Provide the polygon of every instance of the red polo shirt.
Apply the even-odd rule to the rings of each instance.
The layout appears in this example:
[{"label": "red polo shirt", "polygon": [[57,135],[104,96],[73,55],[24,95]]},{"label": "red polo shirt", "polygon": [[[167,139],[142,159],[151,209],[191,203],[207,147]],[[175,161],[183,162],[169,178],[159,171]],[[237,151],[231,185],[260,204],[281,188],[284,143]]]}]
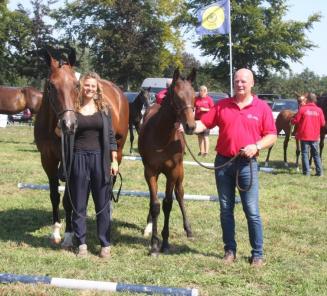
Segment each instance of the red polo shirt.
[{"label": "red polo shirt", "polygon": [[325,124],[325,120],[323,112],[321,108],[314,103],[308,103],[302,106],[301,106],[299,110],[291,122],[296,125],[297,125],[297,129],[296,138],[303,141],[315,141],[319,140],[320,136],[320,130]]},{"label": "red polo shirt", "polygon": [[203,107],[209,109],[210,109],[214,106],[213,99],[209,96],[207,96],[203,98],[201,97],[196,97],[195,100],[194,104],[195,110],[195,119],[197,120],[201,119],[201,118],[204,114],[208,112],[209,111],[201,111],[200,108]]},{"label": "red polo shirt", "polygon": [[267,103],[255,96],[254,95],[252,103],[242,109],[239,108],[234,97],[220,100],[211,110],[202,116],[201,121],[206,127],[210,129],[216,126],[219,126],[219,135],[216,147],[217,153],[227,157],[234,157],[240,150],[240,149],[250,144],[254,144],[264,136],[270,134],[276,134],[276,128],[271,109]]}]

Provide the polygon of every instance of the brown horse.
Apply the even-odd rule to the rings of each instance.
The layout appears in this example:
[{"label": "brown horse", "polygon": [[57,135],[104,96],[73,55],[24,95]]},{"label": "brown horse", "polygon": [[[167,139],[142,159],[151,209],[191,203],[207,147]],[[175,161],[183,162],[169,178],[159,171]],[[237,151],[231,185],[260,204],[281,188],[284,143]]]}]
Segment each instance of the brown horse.
[{"label": "brown horse", "polygon": [[150,99],[150,93],[151,87],[147,89],[141,89],[140,93],[137,95],[133,102],[129,103],[129,122],[130,144],[130,154],[132,154],[133,150],[134,135],[133,130],[134,126],[137,133],[138,134],[139,134],[140,126],[142,118],[143,117],[142,112],[143,106],[145,106],[146,110],[150,105],[149,101]]},{"label": "brown horse", "polygon": [[[57,244],[61,241],[59,211],[60,195],[58,191],[59,180],[58,177],[58,165],[61,160],[61,152],[60,139],[55,135],[54,131],[59,119],[62,125],[63,137],[74,134],[77,126],[74,104],[79,92],[79,84],[76,78],[73,67],[76,60],[75,50],[71,50],[67,58],[59,57],[54,58],[49,52],[45,53],[46,60],[50,70],[44,89],[43,100],[35,121],[34,136],[37,147],[40,152],[42,165],[48,177],[50,190],[50,197],[52,205],[53,219],[53,232],[50,239]],[[122,151],[126,138],[128,130],[128,101],[119,88],[109,81],[102,80],[103,91],[108,100],[112,116],[113,125],[115,130],[118,147],[118,160],[121,161],[122,157]],[[63,243],[63,247],[70,247],[72,244],[72,229],[71,220],[72,208],[67,195],[67,191],[65,191],[63,201],[66,217],[66,222],[65,239]]]},{"label": "brown horse", "polygon": [[28,108],[33,114],[37,113],[40,108],[42,99],[42,93],[33,87],[14,87],[0,86],[0,114],[7,114],[9,115],[18,113]]},{"label": "brown horse", "polygon": [[[183,218],[183,225],[188,237],[192,237],[192,232],[186,214],[183,197],[184,195],[183,180],[184,176],[183,159],[185,144],[181,134],[174,128],[174,123],[180,121],[183,125],[186,133],[191,134],[195,128],[195,123],[193,111],[195,93],[193,88],[192,83],[195,78],[195,69],[186,80],[181,78],[178,68],[174,73],[172,83],[164,100],[162,105],[154,104],[145,113],[141,127],[138,142],[139,153],[141,155],[144,167],[144,175],[150,191],[150,210],[152,221],[151,254],[158,255],[159,249],[163,252],[169,252],[169,218],[172,206],[173,198],[173,190],[179,204]],[[160,211],[160,202],[157,195],[157,186],[158,177],[162,172],[167,179],[166,184],[165,198],[163,199],[164,225],[162,232],[163,240],[161,250],[159,247],[159,240],[157,230],[157,222]]]},{"label": "brown horse", "polygon": [[[296,112],[289,110],[282,110],[278,115],[275,122],[278,136],[283,129],[285,136],[283,144],[284,162],[285,167],[289,167],[287,159],[287,151],[289,140],[292,134],[295,134],[296,131],[291,124],[291,120],[296,113]],[[298,172],[299,168],[299,163],[300,147],[299,142],[300,141],[296,140],[296,169]],[[269,160],[271,151],[273,146],[268,149],[268,151],[265,162],[265,166],[268,167],[269,165]]]}]

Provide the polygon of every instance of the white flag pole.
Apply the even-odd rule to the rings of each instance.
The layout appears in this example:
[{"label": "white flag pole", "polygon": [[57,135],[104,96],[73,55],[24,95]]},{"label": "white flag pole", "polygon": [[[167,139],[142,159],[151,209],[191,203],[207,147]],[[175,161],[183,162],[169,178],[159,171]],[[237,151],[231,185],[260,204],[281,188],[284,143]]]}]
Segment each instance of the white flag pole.
[{"label": "white flag pole", "polygon": [[228,0],[228,4],[229,22],[229,45],[230,63],[230,95],[233,96],[233,71],[232,54],[232,45],[231,28],[231,13],[230,0]]}]

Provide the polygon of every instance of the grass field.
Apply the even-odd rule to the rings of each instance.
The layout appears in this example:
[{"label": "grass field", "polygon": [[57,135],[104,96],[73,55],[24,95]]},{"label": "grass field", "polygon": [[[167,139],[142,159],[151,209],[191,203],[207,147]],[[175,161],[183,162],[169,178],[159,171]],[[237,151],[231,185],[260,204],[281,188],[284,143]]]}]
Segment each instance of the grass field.
[{"label": "grass field", "polygon": [[[92,255],[85,259],[78,258],[71,252],[61,250],[59,246],[51,245],[49,239],[51,229],[52,217],[50,200],[47,191],[21,190],[16,187],[18,182],[44,184],[48,182],[40,164],[40,157],[33,142],[33,127],[25,127],[11,126],[0,131],[0,273],[28,274],[55,277],[84,279],[164,286],[198,288],[201,295],[327,295],[327,217],[327,186],[326,177],[313,177],[306,178],[292,168],[288,170],[282,167],[282,137],[278,142],[271,155],[271,166],[275,168],[274,173],[260,172],[260,206],[264,227],[265,258],[266,264],[261,270],[250,269],[247,259],[250,254],[246,221],[240,205],[236,205],[236,219],[238,250],[238,258],[234,265],[226,267],[221,261],[223,254],[220,225],[218,219],[218,204],[214,202],[187,201],[186,205],[190,222],[195,236],[195,240],[188,240],[183,231],[181,215],[176,201],[173,206],[170,231],[171,254],[154,258],[148,255],[149,247],[149,239],[145,239],[142,234],[148,210],[148,199],[122,196],[119,203],[114,205],[114,212],[112,258],[107,263],[98,258],[99,245],[96,236],[96,227],[92,202],[90,202],[88,225],[88,245]],[[196,166],[185,166],[185,192],[191,194],[206,194],[217,195],[214,180],[213,172]],[[0,285],[0,295],[108,295],[108,293],[87,291],[74,291],[39,285],[10,284],[12,285]],[[141,162],[124,160],[120,169],[124,179],[123,190],[147,190]],[[205,161],[213,161],[216,137],[211,135],[211,154]],[[189,136],[188,140],[194,152],[198,153],[197,138]],[[294,141],[290,141],[289,162],[294,163]],[[159,191],[164,191],[163,177],[160,177]],[[161,213],[159,223],[160,233],[163,223],[163,213]],[[266,153],[264,150],[258,161],[263,162]],[[327,157],[324,155],[324,167],[327,167]],[[191,160],[188,152],[186,159]],[[61,217],[64,214],[61,205]],[[125,151],[129,150],[128,142]]]}]

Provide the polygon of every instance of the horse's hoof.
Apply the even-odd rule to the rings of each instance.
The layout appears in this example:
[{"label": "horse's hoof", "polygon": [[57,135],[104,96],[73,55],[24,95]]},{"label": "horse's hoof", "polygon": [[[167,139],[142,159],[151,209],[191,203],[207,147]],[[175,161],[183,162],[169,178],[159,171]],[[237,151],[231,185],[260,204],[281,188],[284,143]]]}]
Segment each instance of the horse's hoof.
[{"label": "horse's hoof", "polygon": [[162,246],[160,252],[164,254],[169,254],[170,250],[170,247],[168,243],[166,246]]},{"label": "horse's hoof", "polygon": [[190,239],[194,238],[192,231],[186,231],[187,238]]},{"label": "horse's hoof", "polygon": [[58,237],[54,238],[56,237],[51,237],[50,240],[52,244],[59,245],[61,241],[61,240],[60,236],[58,239]]},{"label": "horse's hoof", "polygon": [[265,167],[268,167],[269,166],[268,162],[265,162]]},{"label": "horse's hoof", "polygon": [[60,232],[61,226],[61,224],[57,222],[53,225],[53,231],[51,235],[50,239],[52,243],[58,245],[56,244],[60,244],[61,240]]},{"label": "horse's hoof", "polygon": [[151,249],[150,254],[150,256],[153,257],[159,257],[159,252],[157,251],[152,251]]},{"label": "horse's hoof", "polygon": [[287,169],[289,167],[288,163],[284,163],[284,165]]}]

